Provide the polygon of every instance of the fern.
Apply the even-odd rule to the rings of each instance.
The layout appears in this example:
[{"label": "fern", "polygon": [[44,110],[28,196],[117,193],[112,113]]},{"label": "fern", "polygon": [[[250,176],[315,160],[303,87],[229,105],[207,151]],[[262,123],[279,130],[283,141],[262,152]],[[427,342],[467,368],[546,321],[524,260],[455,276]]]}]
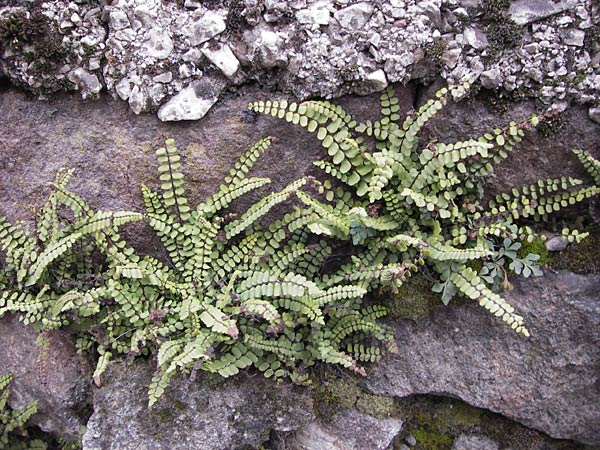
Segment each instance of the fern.
[{"label": "fern", "polygon": [[20,409],[10,409],[7,404],[10,392],[9,387],[14,378],[8,374],[0,376],[0,450],[44,450],[48,447],[46,443],[38,439],[33,440],[29,439],[25,428],[27,423],[31,416],[37,412],[37,400],[33,400]]},{"label": "fern", "polygon": [[[532,116],[520,122],[512,122],[474,139],[451,143],[431,143],[419,149],[419,133],[431,118],[441,111],[451,97],[462,96],[471,85],[466,84],[442,89],[414,113],[401,120],[398,101],[391,86],[381,94],[381,118],[376,121],[357,122],[340,107],[326,101],[310,101],[298,104],[283,102],[256,102],[249,105],[251,110],[273,116],[301,126],[314,133],[327,152],[329,159],[314,164],[348,188],[331,190],[331,181],[326,181],[321,190],[327,203],[299,192],[298,196],[309,212],[307,227],[314,233],[352,242],[356,249],[352,261],[341,265],[340,269],[324,278],[324,286],[335,290],[338,284],[352,283],[369,290],[387,286],[392,289],[407,281],[412,271],[426,264],[438,274],[439,282],[434,286],[446,304],[456,292],[475,300],[518,332],[528,334],[521,317],[497,294],[488,288],[495,283],[484,272],[480,276],[467,266],[470,261],[480,260],[487,264],[500,258],[497,239],[530,240],[536,236],[531,228],[518,222],[523,219],[547,220],[549,215],[571,205],[596,197],[600,191],[599,163],[588,152],[574,151],[596,184],[582,187],[582,181],[567,177],[541,181],[499,195],[485,207],[481,206],[482,177],[493,172],[493,164],[507,158],[527,130],[536,126],[545,116]],[[347,330],[372,331],[358,319],[347,317],[337,325],[335,336],[344,336]],[[535,258],[511,263],[513,270],[527,276],[541,273],[535,264]],[[360,357],[369,360],[377,354],[358,345]],[[581,240],[586,235],[569,232],[565,235],[569,241]],[[374,140],[374,148],[369,148],[369,138]]]}]

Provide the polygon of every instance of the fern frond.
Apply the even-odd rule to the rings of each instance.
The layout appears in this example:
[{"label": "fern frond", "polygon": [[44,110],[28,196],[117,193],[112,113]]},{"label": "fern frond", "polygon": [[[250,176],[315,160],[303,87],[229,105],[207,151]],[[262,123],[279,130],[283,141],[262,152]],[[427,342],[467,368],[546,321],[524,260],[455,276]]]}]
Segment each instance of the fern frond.
[{"label": "fern frond", "polygon": [[187,199],[184,195],[184,176],[179,170],[181,166],[180,162],[181,158],[176,147],[173,139],[166,139],[165,146],[155,151],[159,164],[158,170],[160,174],[159,179],[163,182],[161,188],[163,192],[162,196],[162,200],[165,206],[173,208],[176,216],[179,223],[186,221],[189,217],[190,208]]},{"label": "fern frond", "polygon": [[469,298],[475,300],[488,311],[497,317],[501,318],[504,322],[517,332],[529,337],[529,332],[524,326],[522,317],[514,313],[514,308],[497,294],[488,289],[484,283],[473,269],[464,266],[460,271],[452,271],[450,274],[450,279],[459,291]]}]

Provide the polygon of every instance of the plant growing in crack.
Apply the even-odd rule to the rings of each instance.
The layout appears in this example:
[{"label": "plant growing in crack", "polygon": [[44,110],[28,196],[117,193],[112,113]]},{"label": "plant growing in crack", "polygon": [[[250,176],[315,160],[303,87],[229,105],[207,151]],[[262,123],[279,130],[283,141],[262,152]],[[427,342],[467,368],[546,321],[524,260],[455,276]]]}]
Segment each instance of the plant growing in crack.
[{"label": "plant growing in crack", "polygon": [[[481,202],[483,188],[481,180],[493,172],[493,164],[507,158],[510,152],[521,140],[526,130],[537,125],[540,119],[533,116],[519,123],[514,122],[473,139],[451,143],[434,142],[419,148],[419,133],[425,124],[444,107],[450,96],[461,97],[470,88],[470,83],[442,89],[417,111],[400,122],[399,103],[392,88],[387,88],[381,96],[381,116],[379,120],[359,123],[340,107],[326,101],[309,101],[298,104],[285,101],[263,101],[251,103],[248,107],[253,111],[271,115],[303,127],[315,135],[330,156],[329,160],[315,162],[317,166],[347,187],[333,190],[330,180],[323,183],[327,203],[302,195],[298,197],[320,217],[307,225],[313,233],[351,241],[357,248],[351,260],[328,278],[333,284],[345,279],[369,278],[368,288],[397,286],[406,281],[412,272],[426,265],[439,277],[433,289],[441,294],[445,304],[457,293],[476,301],[519,333],[529,335],[520,315],[495,291],[500,277],[504,283],[504,262],[510,258],[509,269],[526,276],[539,274],[535,255],[520,259],[513,254],[519,241],[535,239],[538,234],[521,219],[543,221],[552,213],[598,195],[600,188],[596,174],[598,162],[588,153],[575,152],[597,184],[582,187],[582,181],[569,177],[545,180],[498,195],[484,207]],[[587,234],[566,230],[565,237],[570,241],[580,241]],[[472,267],[479,261],[482,268],[479,272]]]}]

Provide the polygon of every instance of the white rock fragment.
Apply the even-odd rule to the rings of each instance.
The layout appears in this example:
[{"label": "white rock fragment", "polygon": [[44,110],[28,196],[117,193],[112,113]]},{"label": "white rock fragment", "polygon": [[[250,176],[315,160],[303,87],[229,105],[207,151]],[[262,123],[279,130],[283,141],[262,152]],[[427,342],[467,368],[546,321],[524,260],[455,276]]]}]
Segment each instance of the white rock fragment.
[{"label": "white rock fragment", "polygon": [[78,86],[82,93],[83,98],[88,97],[91,93],[91,95],[99,93],[101,91],[102,87],[96,75],[87,71],[80,67],[75,69],[68,73],[67,79]]},{"label": "white rock fragment", "polygon": [[122,30],[129,27],[130,23],[127,15],[125,12],[118,10],[114,11],[111,11],[109,15],[109,24],[112,30],[115,31]]},{"label": "white rock fragment", "polygon": [[218,96],[208,96],[208,98],[200,98],[196,93],[196,84],[189,86],[181,91],[160,108],[158,112],[158,116],[161,121],[171,121],[194,120],[198,120],[202,118],[218,100]]},{"label": "white rock fragment", "polygon": [[600,124],[600,107],[590,107],[588,111],[589,118],[593,121]]},{"label": "white rock fragment", "polygon": [[276,67],[287,61],[287,57],[284,51],[285,39],[288,36],[280,33],[262,29],[258,39],[254,40],[253,47],[254,53],[260,60],[262,67],[267,68],[271,68]]},{"label": "white rock fragment", "polygon": [[334,17],[342,27],[354,31],[358,31],[362,29],[372,16],[373,12],[373,6],[369,3],[364,2],[355,4],[339,10],[334,13]]},{"label": "white rock fragment", "polygon": [[168,71],[163,73],[156,76],[154,76],[152,80],[157,83],[169,83],[171,82],[173,78],[173,74]]},{"label": "white rock fragment", "polygon": [[307,9],[303,9],[296,12],[295,16],[298,23],[305,24],[328,25],[330,21],[330,13],[326,2],[323,2],[316,4]]},{"label": "white rock fragment", "polygon": [[217,49],[205,48],[201,50],[203,54],[229,78],[233,77],[239,68],[240,64],[238,60],[231,50],[229,46],[225,44],[226,45],[220,45]]},{"label": "white rock fragment", "polygon": [[502,72],[498,69],[491,69],[481,73],[479,80],[484,88],[489,89],[493,89],[498,87],[502,82]]},{"label": "white rock fragment", "polygon": [[385,73],[383,70],[379,69],[367,75],[366,80],[373,92],[378,92],[384,90],[388,85],[388,81]]},{"label": "white rock fragment", "polygon": [[147,97],[144,91],[137,86],[134,86],[131,91],[129,98],[129,103],[130,107],[135,114],[139,114],[145,110],[147,105]]},{"label": "white rock fragment", "polygon": [[119,97],[123,100],[127,100],[129,97],[131,93],[132,89],[131,84],[128,78],[123,78],[116,84],[115,89],[116,92]]},{"label": "white rock fragment", "polygon": [[476,49],[482,49],[488,45],[488,41],[486,35],[480,29],[471,27],[466,27],[463,34],[466,43],[472,47]]},{"label": "white rock fragment", "polygon": [[572,29],[561,30],[560,35],[562,40],[564,44],[572,46],[576,46],[581,47],[584,45],[585,34],[584,30]]},{"label": "white rock fragment", "polygon": [[537,21],[574,8],[578,5],[578,0],[561,0],[557,2],[545,0],[515,0],[511,2],[508,12],[512,20],[519,25],[523,25]]},{"label": "white rock fragment", "polygon": [[147,38],[142,45],[142,51],[145,56],[158,59],[166,59],[171,53],[173,51],[174,45],[173,41],[166,30],[158,27],[155,27],[148,32]]},{"label": "white rock fragment", "polygon": [[195,20],[191,26],[189,26],[187,30],[184,30],[188,37],[192,46],[196,46],[205,42],[224,31],[226,27],[225,21],[221,15],[212,11],[206,11],[199,19]]}]

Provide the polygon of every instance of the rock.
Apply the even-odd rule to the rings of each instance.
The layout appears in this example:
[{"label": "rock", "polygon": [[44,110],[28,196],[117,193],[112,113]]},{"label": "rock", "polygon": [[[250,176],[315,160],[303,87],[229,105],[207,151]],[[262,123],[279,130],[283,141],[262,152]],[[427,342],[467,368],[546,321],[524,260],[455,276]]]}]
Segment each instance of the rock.
[{"label": "rock", "polygon": [[210,109],[217,101],[219,93],[210,87],[210,83],[203,81],[192,84],[181,91],[160,108],[158,112],[158,116],[161,121],[169,121],[198,120],[205,116]]},{"label": "rock", "polygon": [[330,21],[330,14],[327,2],[322,2],[312,5],[310,8],[297,11],[295,15],[297,21],[301,24],[328,25]]},{"label": "rock", "polygon": [[545,246],[548,251],[551,252],[557,252],[562,251],[566,249],[568,245],[568,241],[566,240],[561,236],[555,236],[545,242]]},{"label": "rock", "polygon": [[491,69],[481,73],[480,78],[481,84],[487,89],[494,89],[501,85],[502,81],[502,74],[499,69]]},{"label": "rock", "polygon": [[31,327],[24,325],[13,316],[8,316],[0,319],[0,348],[1,374],[10,373],[14,375],[14,381],[11,386],[10,406],[16,409],[23,407],[32,400],[38,400],[37,413],[30,419],[30,423],[38,426],[44,431],[69,441],[78,441],[80,437],[80,430],[86,423],[91,402],[91,391],[90,382],[92,369],[84,357],[78,354],[70,338],[65,334],[56,331],[40,334]]},{"label": "rock", "polygon": [[567,45],[581,47],[584,45],[585,36],[585,32],[583,30],[571,29],[567,29],[565,30],[561,30],[560,34],[563,42]]},{"label": "rock", "polygon": [[498,444],[486,437],[461,434],[454,442],[451,450],[498,450]]},{"label": "rock", "polygon": [[172,72],[165,72],[163,73],[158,75],[154,77],[153,76],[153,81],[159,83],[169,83],[173,80],[173,76]]},{"label": "rock", "polygon": [[374,11],[373,7],[370,3],[364,2],[360,2],[339,10],[334,13],[334,17],[342,27],[352,31],[357,31],[362,29],[371,17]]},{"label": "rock", "polygon": [[486,35],[480,29],[472,27],[467,27],[463,33],[464,38],[466,43],[472,47],[476,49],[482,49],[488,45],[488,41]]},{"label": "rock", "polygon": [[228,45],[221,45],[215,49],[208,47],[201,50],[203,54],[229,78],[233,77],[239,69],[240,64]]},{"label": "rock", "polygon": [[96,75],[87,71],[82,68],[77,68],[67,74],[68,80],[77,85],[80,89],[84,98],[97,94],[101,91],[102,87]]},{"label": "rock", "polygon": [[147,98],[146,92],[136,85],[132,89],[129,96],[128,101],[129,105],[131,109],[135,114],[139,114],[144,111],[147,103]]},{"label": "rock", "polygon": [[567,11],[577,6],[577,0],[561,0],[557,1],[537,0],[515,0],[510,2],[509,10],[508,12],[511,19],[518,25],[523,25],[538,21],[562,12]]},{"label": "rock", "polygon": [[116,85],[115,89],[118,96],[123,100],[127,100],[129,97],[131,93],[132,89],[130,81],[126,78],[124,78]]},{"label": "rock", "polygon": [[413,447],[417,444],[417,441],[413,434],[410,434],[410,433],[405,437],[404,441],[408,446]]},{"label": "rock", "polygon": [[147,57],[159,59],[165,59],[170,55],[174,48],[174,44],[168,32],[158,27],[155,27],[148,32],[148,36],[142,45],[142,54]]},{"label": "rock", "polygon": [[401,420],[392,418],[384,419],[378,419],[351,408],[337,414],[329,419],[322,419],[314,421],[305,426],[286,439],[287,448],[292,448],[306,450],[387,450],[395,436],[401,431],[403,424]]},{"label": "rock", "polygon": [[388,82],[384,71],[380,69],[371,73],[367,76],[364,88],[364,92],[360,92],[361,95],[365,95],[384,90],[388,86]]},{"label": "rock", "polygon": [[419,322],[401,321],[395,324],[396,339],[406,351],[387,356],[370,374],[364,383],[371,392],[379,395],[404,397],[409,395],[432,393],[459,398],[472,405],[500,413],[529,427],[541,430],[555,438],[570,439],[593,445],[600,444],[600,394],[597,388],[598,362],[600,358],[600,349],[594,342],[600,331],[600,308],[597,300],[600,287],[600,275],[583,276],[567,272],[552,273],[546,270],[546,275],[540,278],[515,280],[515,289],[504,296],[524,317],[531,334],[529,339],[521,338],[477,305],[468,304],[448,308],[440,307],[433,310],[427,320]]},{"label": "rock", "polygon": [[110,19],[109,23],[112,30],[116,31],[125,29],[129,27],[130,23],[126,13],[120,10],[114,10],[116,11],[111,11],[109,15]]},{"label": "rock", "polygon": [[209,10],[204,13],[201,17],[193,22],[189,29],[184,30],[188,35],[191,46],[196,46],[205,42],[226,30],[226,25],[223,17],[219,14]]},{"label": "rock", "polygon": [[114,361],[103,377],[105,385],[94,393],[94,412],[88,423],[82,442],[84,450],[131,450],[167,448],[171,450],[187,450],[191,449],[214,450],[241,448],[257,448],[268,439],[271,430],[288,432],[296,429],[313,420],[312,401],[307,389],[297,388],[288,383],[278,384],[261,376],[252,377],[241,374],[216,385],[208,380],[190,381],[188,377],[176,375],[165,393],[151,409],[147,408],[147,392],[153,373],[152,363],[139,360],[133,363]]},{"label": "rock", "polygon": [[589,118],[595,122],[600,124],[600,107],[590,107],[588,111]]},{"label": "rock", "polygon": [[280,33],[267,30],[262,30],[257,39],[253,40],[252,49],[253,47],[254,55],[253,62],[259,66],[265,68],[272,68],[284,65],[287,61],[287,56],[284,48],[286,35]]}]

